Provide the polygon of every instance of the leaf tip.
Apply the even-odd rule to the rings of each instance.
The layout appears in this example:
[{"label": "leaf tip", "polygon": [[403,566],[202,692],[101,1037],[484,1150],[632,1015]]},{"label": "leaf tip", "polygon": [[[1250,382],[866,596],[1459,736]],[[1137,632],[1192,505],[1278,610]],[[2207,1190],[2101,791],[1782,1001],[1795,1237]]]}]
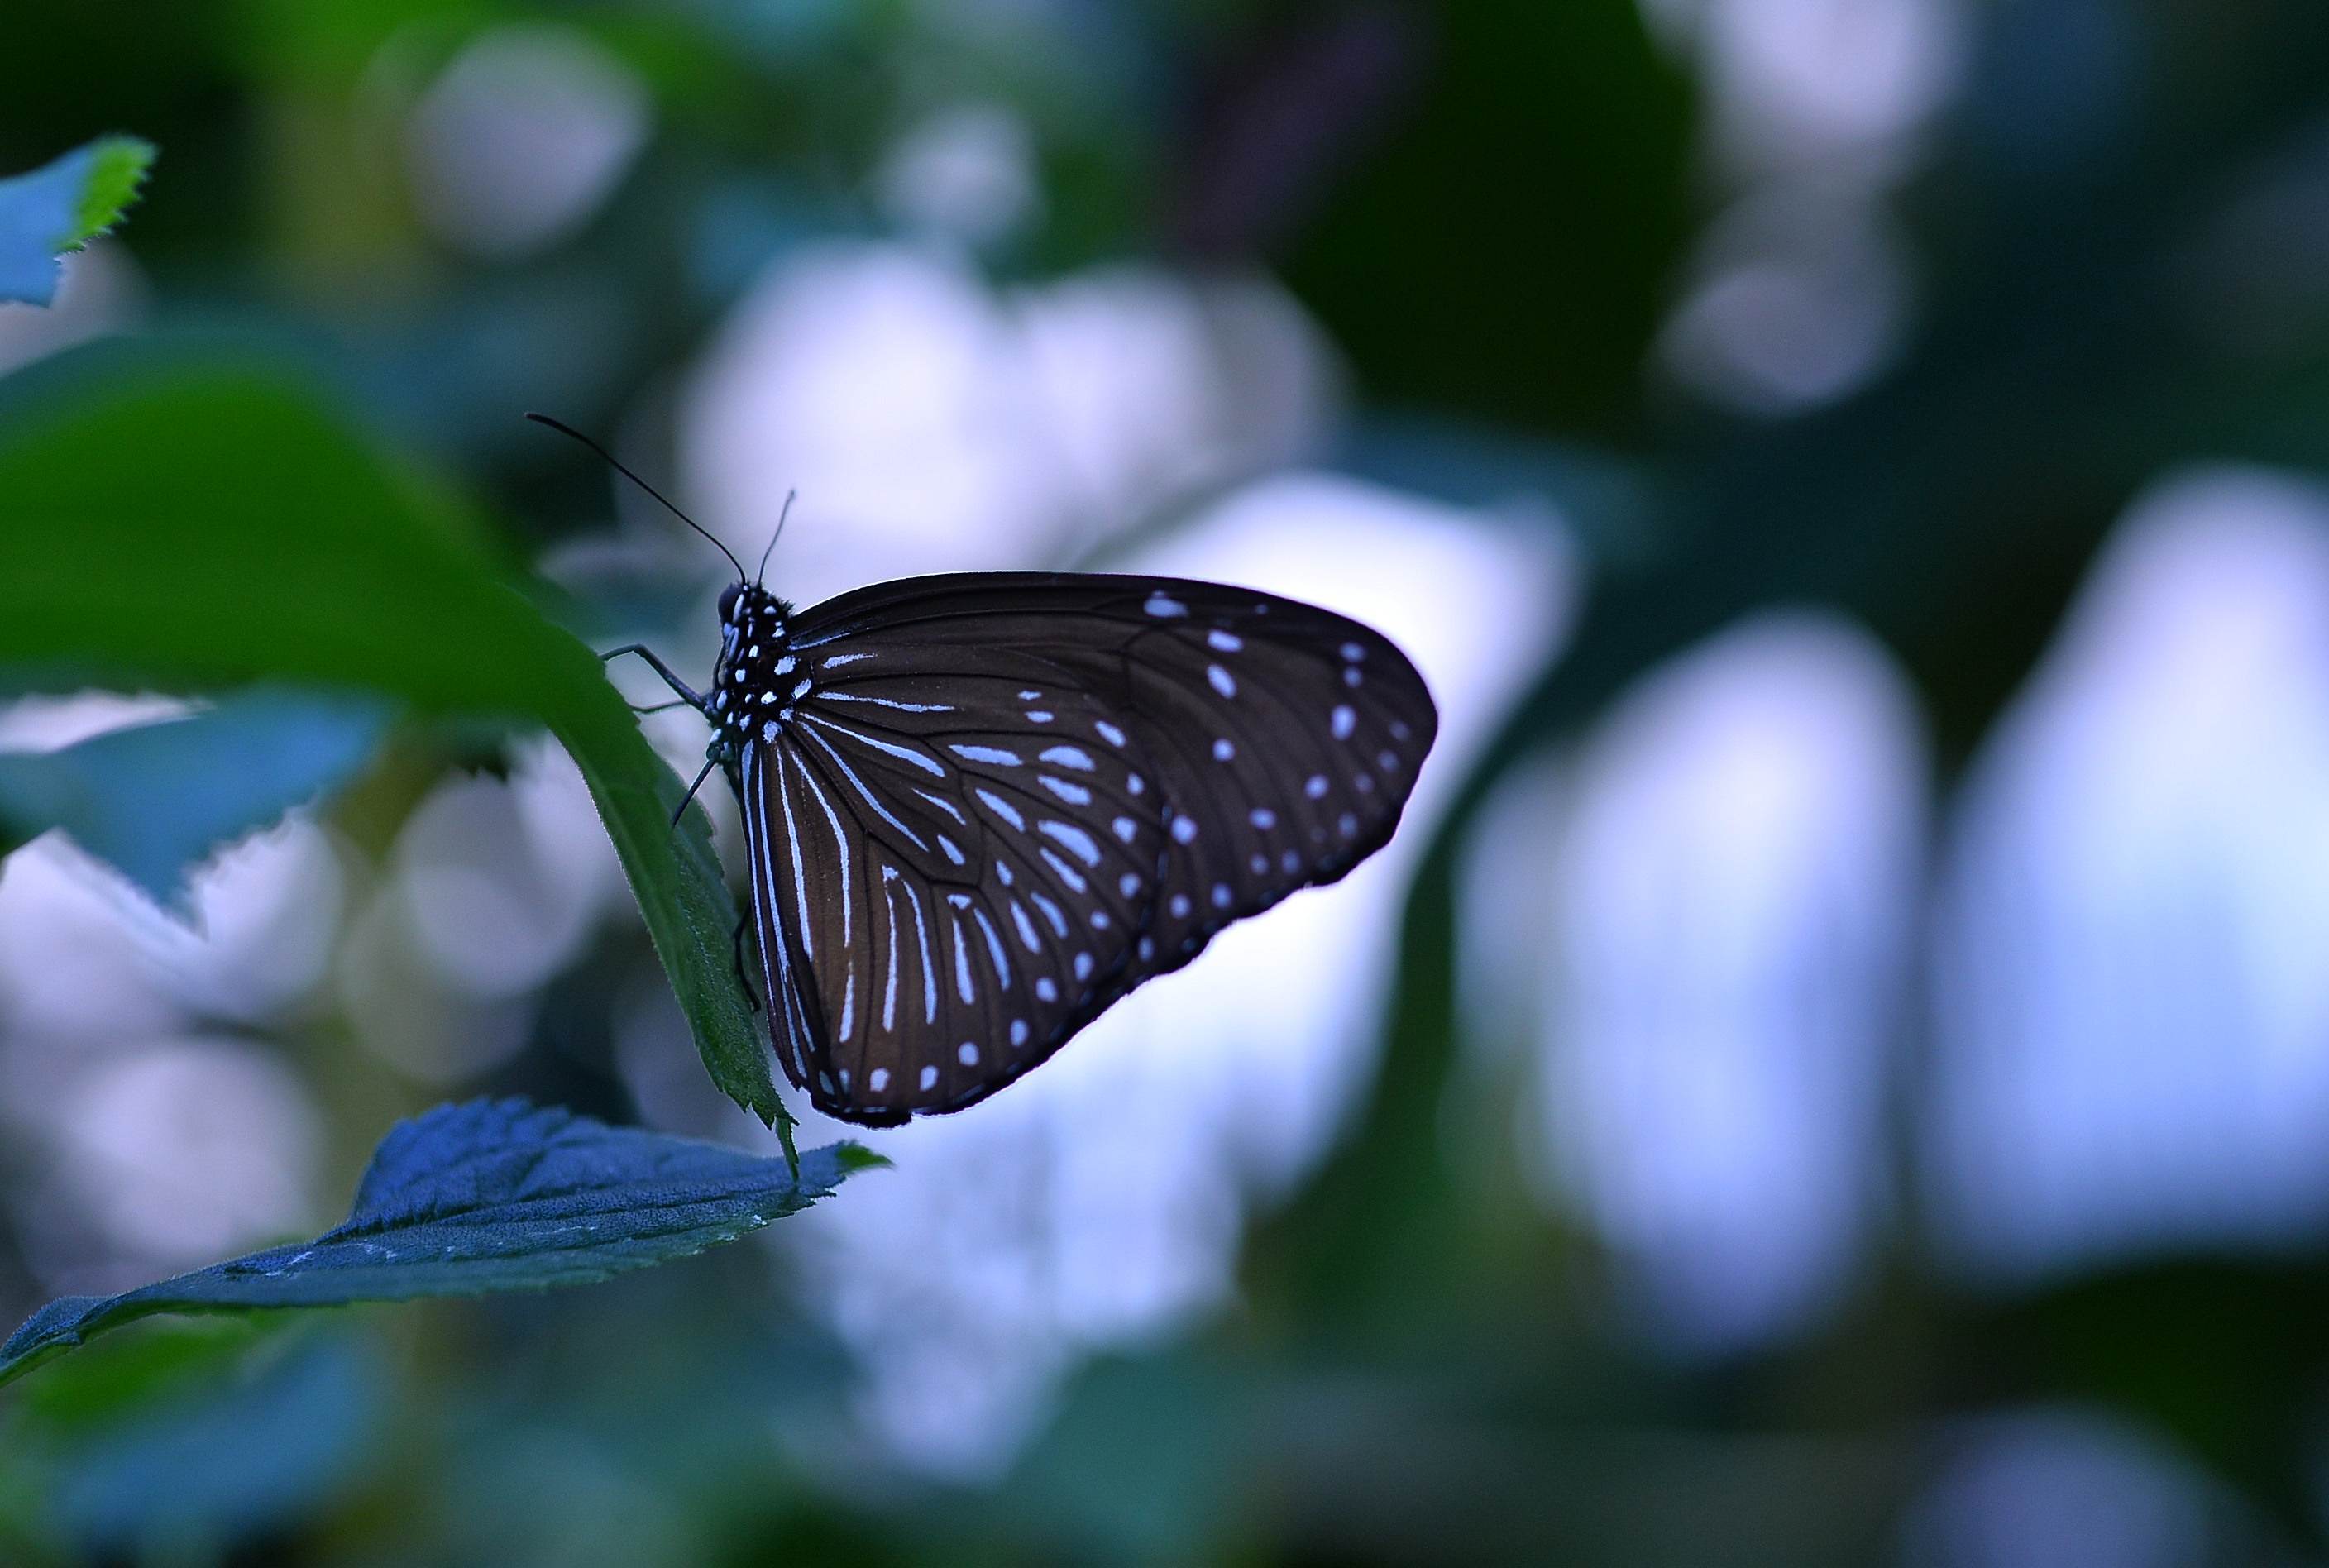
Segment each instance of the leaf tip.
[{"label": "leaf tip", "polygon": [[845,1176],[871,1170],[893,1168],[893,1162],[885,1156],[853,1141],[844,1141],[834,1146],[834,1156],[840,1172]]},{"label": "leaf tip", "polygon": [[149,140],[124,134],[110,134],[88,144],[89,163],[74,219],[73,230],[61,250],[78,250],[92,239],[109,231],[141,194],[159,149]]}]

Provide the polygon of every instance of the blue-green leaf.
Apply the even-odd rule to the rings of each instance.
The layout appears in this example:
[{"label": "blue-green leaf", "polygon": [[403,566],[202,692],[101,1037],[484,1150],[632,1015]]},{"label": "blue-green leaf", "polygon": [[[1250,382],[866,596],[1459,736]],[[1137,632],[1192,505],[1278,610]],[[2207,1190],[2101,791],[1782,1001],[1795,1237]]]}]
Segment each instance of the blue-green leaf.
[{"label": "blue-green leaf", "polygon": [[232,1547],[264,1533],[290,1527],[322,1504],[378,1455],[391,1389],[387,1371],[371,1347],[351,1333],[307,1334],[231,1363],[225,1372],[186,1387],[159,1389],[150,1401],[61,1431],[52,1421],[8,1436],[24,1444],[18,1457],[40,1481],[41,1511],[53,1534],[91,1560],[224,1560]]},{"label": "blue-green leaf", "polygon": [[52,300],[60,275],[57,258],[111,228],[137,194],[156,152],[149,142],[118,136],[98,138],[33,172],[0,181],[0,301],[47,306]]},{"label": "blue-green leaf", "polygon": [[165,909],[181,904],[184,874],[220,847],[273,823],[290,808],[344,783],[366,761],[386,725],[384,706],[352,695],[328,698],[271,689],[234,695],[193,716],[120,729],[49,753],[0,753],[0,855],[55,827],[64,830],[83,850],[115,867]]},{"label": "blue-green leaf", "polygon": [[884,1163],[855,1144],[837,1144],[801,1155],[797,1177],[781,1157],[762,1157],[715,1145],[603,1123],[507,1099],[439,1108],[393,1129],[377,1149],[346,1223],[312,1242],[275,1248],[108,1298],[64,1297],[41,1308],[0,1347],[0,1384],[103,1331],[157,1312],[229,1312],[546,1289],[592,1281],[700,1252],[806,1207],[854,1172]]},{"label": "blue-green leaf", "polygon": [[714,1083],[789,1140],[792,1123],[775,1090],[769,1048],[731,960],[735,913],[701,808],[671,827],[686,787],[653,749],[592,650],[554,625],[493,551],[476,516],[357,439],[315,391],[254,364],[137,345],[89,345],[6,378],[0,394],[0,678],[31,689],[115,688],[203,694],[267,681],[372,694],[403,709],[466,720],[533,717],[565,744],[589,786]]}]

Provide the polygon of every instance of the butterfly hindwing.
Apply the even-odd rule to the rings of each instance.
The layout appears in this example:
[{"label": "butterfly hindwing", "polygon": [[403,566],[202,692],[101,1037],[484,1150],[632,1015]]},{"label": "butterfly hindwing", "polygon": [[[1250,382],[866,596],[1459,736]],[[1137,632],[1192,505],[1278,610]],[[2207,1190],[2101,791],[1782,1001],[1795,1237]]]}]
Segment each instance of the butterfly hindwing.
[{"label": "butterfly hindwing", "polygon": [[[1389,837],[1437,728],[1431,700],[1412,666],[1390,641],[1344,617],[1251,590],[1174,580],[1016,572],[930,578],[882,585],[812,608],[785,628],[781,721],[746,730],[748,754],[731,774],[744,797],[753,897],[780,1063],[823,1111],[876,1124],[970,1104],[1035,1066],[1132,986],[1188,962],[1221,927],[1306,886],[1335,880]],[[722,661],[743,702],[766,702],[756,679],[738,680]]]}]

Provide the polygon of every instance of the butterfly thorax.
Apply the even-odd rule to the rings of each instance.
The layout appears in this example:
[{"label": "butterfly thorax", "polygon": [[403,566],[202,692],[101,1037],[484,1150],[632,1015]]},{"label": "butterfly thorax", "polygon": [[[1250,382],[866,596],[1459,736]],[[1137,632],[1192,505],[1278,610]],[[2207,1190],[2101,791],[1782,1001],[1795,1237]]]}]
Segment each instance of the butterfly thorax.
[{"label": "butterfly thorax", "polygon": [[706,711],[715,728],[707,754],[725,770],[733,770],[744,745],[752,741],[770,741],[793,721],[796,705],[813,690],[808,669],[790,649],[791,605],[754,584],[737,584],[725,590],[721,604],[722,642]]}]

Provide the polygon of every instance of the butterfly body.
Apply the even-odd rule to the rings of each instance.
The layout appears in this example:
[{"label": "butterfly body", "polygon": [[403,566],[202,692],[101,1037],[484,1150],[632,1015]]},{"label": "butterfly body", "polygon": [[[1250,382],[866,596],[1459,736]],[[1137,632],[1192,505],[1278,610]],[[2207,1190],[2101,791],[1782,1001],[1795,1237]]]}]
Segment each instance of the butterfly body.
[{"label": "butterfly body", "polygon": [[738,582],[721,597],[722,648],[709,691],[689,694],[714,726],[709,753],[742,803],[751,903],[772,1037],[784,1072],[825,1113],[875,1126],[964,1108],[1023,1075],[1137,984],[1190,962],[1219,930],[1304,887],[1335,881],[1389,838],[1436,732],[1436,713],[1419,675],[1388,639],[1339,615],[1253,590],[1172,579],[1031,572],[928,577],[873,586],[799,611],[756,584]]}]

